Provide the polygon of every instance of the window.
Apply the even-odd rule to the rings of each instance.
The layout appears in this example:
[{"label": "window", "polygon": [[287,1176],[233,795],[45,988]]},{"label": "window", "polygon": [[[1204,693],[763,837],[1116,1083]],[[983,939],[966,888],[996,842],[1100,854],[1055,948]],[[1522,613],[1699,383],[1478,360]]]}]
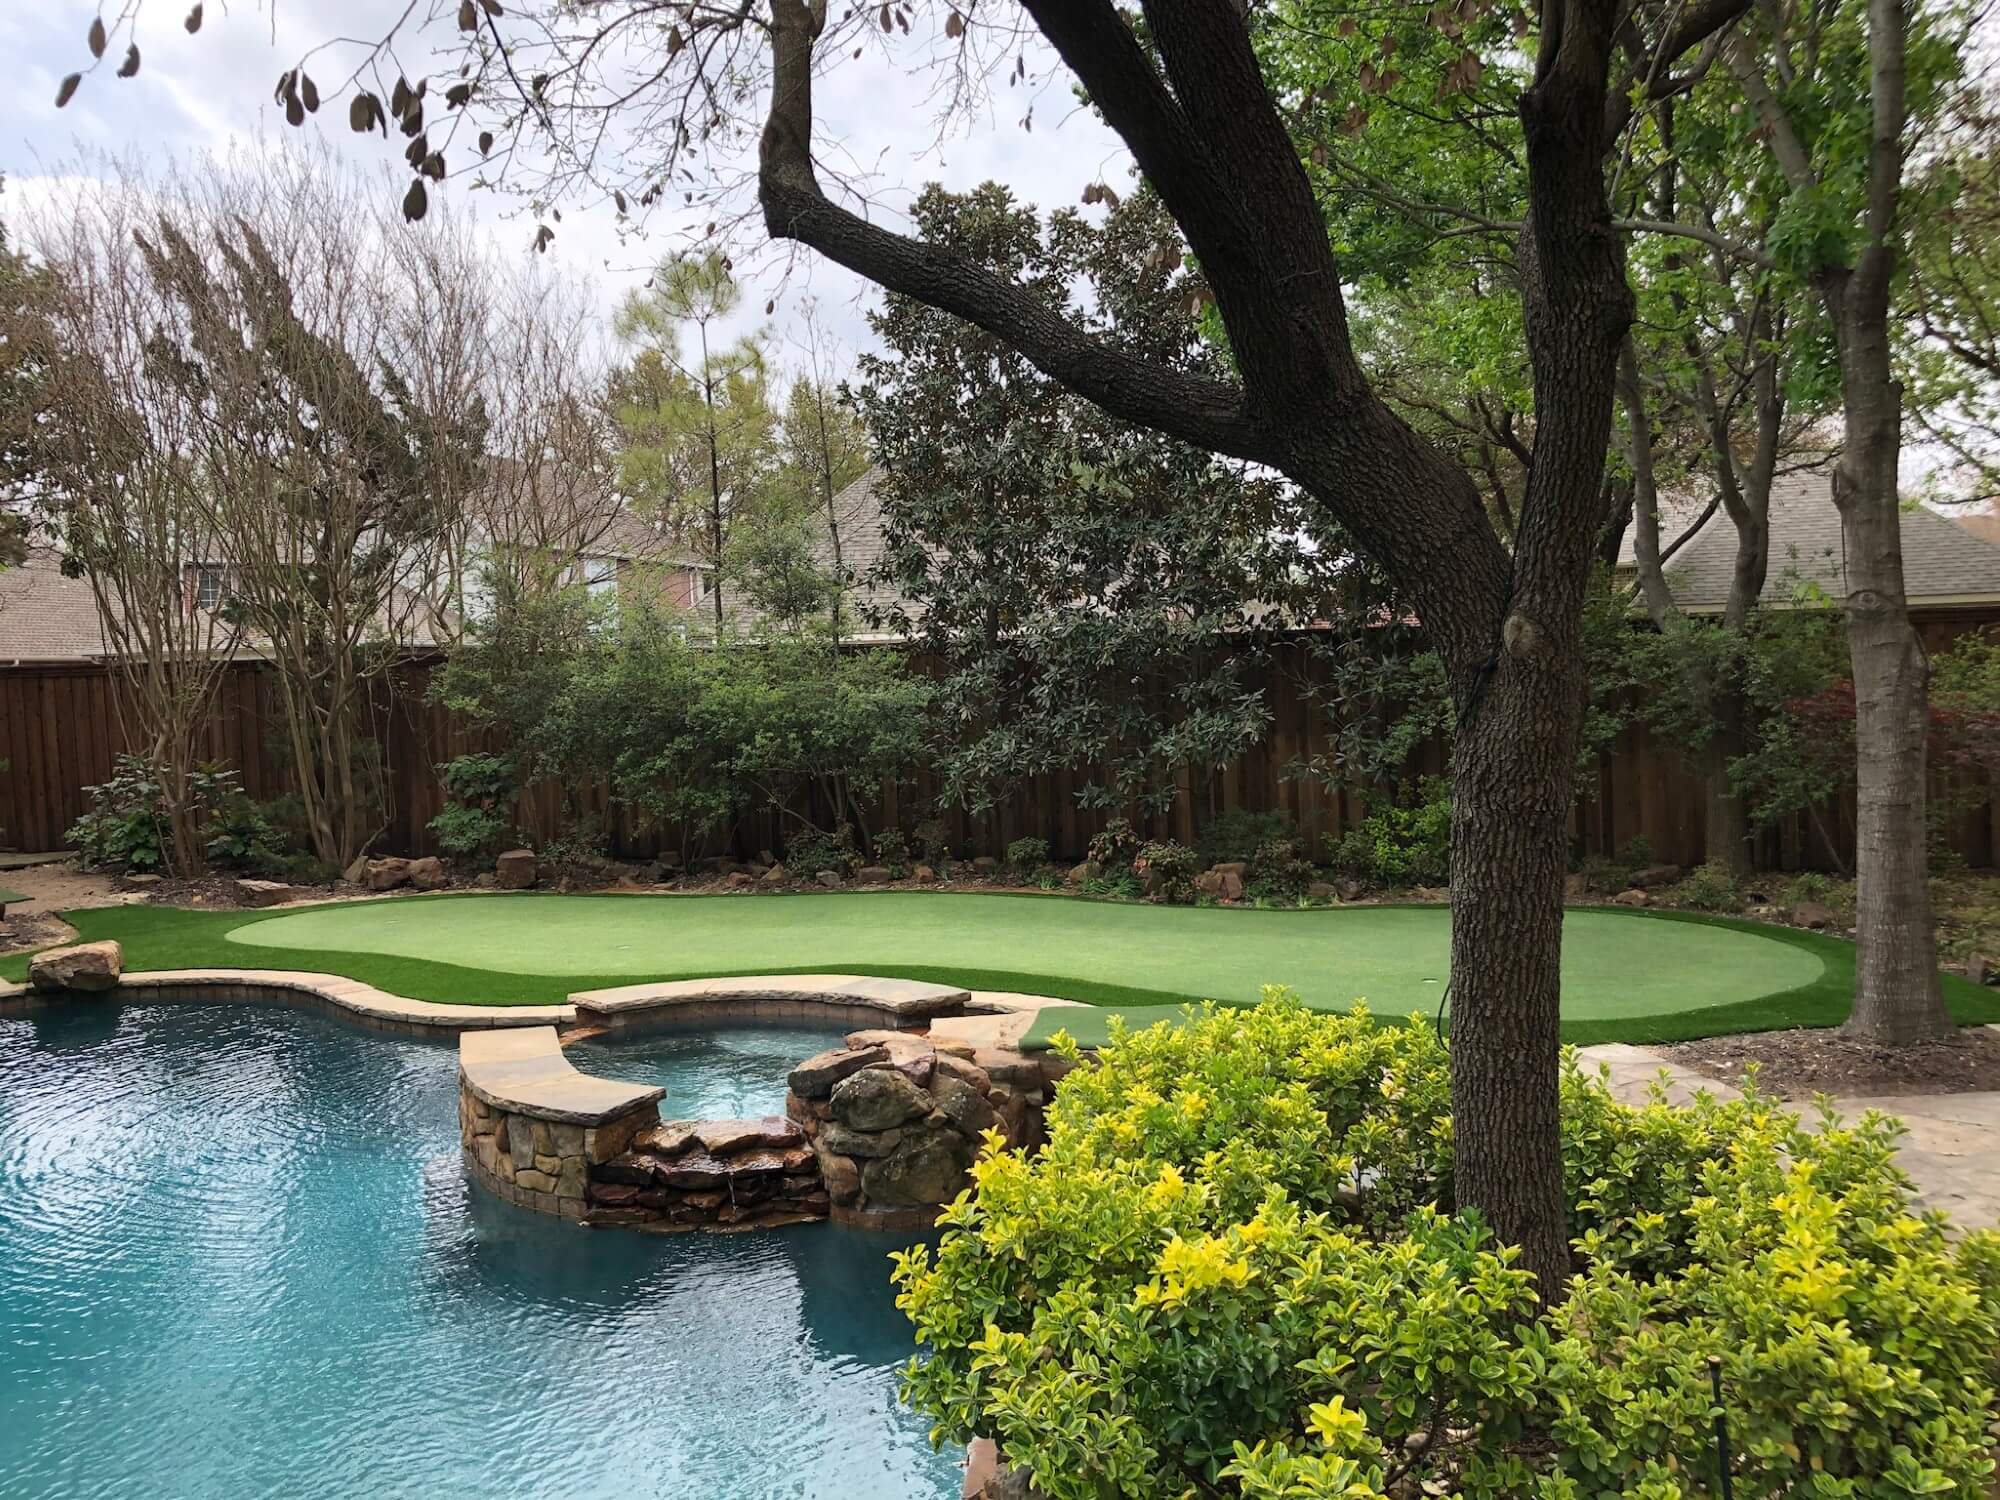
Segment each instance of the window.
[{"label": "window", "polygon": [[214,610],[222,603],[224,588],[224,571],[219,565],[199,564],[195,566],[195,605],[202,610]]},{"label": "window", "polygon": [[585,558],[581,565],[582,581],[589,594],[595,597],[617,589],[618,565],[616,558]]}]

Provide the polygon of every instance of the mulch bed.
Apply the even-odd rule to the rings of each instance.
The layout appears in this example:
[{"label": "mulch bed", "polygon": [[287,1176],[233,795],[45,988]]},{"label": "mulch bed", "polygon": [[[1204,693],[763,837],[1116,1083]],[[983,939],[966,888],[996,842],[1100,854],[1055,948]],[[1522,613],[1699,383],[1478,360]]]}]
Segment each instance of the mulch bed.
[{"label": "mulch bed", "polygon": [[2000,1033],[1983,1026],[1961,1027],[1955,1039],[1892,1049],[1852,1040],[1831,1029],[1799,1029],[1719,1037],[1658,1048],[1676,1064],[1727,1082],[1740,1083],[1746,1064],[1759,1064],[1759,1089],[1791,1100],[1819,1093],[1847,1096],[1957,1093],[2000,1090]]}]

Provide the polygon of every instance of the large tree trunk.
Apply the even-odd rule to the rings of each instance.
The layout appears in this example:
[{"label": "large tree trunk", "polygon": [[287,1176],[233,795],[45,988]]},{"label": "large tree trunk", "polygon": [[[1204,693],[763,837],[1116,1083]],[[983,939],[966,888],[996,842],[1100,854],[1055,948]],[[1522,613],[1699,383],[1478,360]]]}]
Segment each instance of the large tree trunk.
[{"label": "large tree trunk", "polygon": [[1909,618],[1904,588],[1897,479],[1900,430],[1900,390],[1892,375],[1885,323],[1872,319],[1850,321],[1842,350],[1846,443],[1833,477],[1834,498],[1841,514],[1847,581],[1847,621],[1856,700],[1858,937],[1856,990],[1847,1032],[1870,1041],[1898,1044],[1948,1035],[1953,1027],[1940,992],[1927,868],[1926,767],[1928,660]]},{"label": "large tree trunk", "polygon": [[1559,1082],[1562,891],[1566,865],[1581,676],[1575,655],[1531,645],[1522,655],[1506,652],[1483,697],[1458,726],[1453,767],[1451,1025],[1455,1198],[1459,1206],[1477,1206],[1504,1242],[1517,1243],[1545,1301],[1556,1301],[1570,1265],[1560,1148]]}]

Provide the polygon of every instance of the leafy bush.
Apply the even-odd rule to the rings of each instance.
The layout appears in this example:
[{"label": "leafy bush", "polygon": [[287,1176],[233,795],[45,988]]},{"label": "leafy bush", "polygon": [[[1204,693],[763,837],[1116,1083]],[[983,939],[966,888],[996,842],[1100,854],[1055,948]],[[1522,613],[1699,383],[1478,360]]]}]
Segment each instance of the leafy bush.
[{"label": "leafy bush", "polygon": [[1090,839],[1087,846],[1087,858],[1106,872],[1128,868],[1137,851],[1140,841],[1129,820],[1123,817],[1113,817],[1107,821],[1105,827]]},{"label": "leafy bush", "polygon": [[1292,904],[1302,899],[1308,887],[1317,877],[1317,872],[1297,841],[1291,838],[1272,839],[1258,846],[1249,860],[1245,886],[1246,894],[1254,900]]},{"label": "leafy bush", "polygon": [[1920,1216],[1892,1154],[1899,1128],[1879,1114],[1811,1129],[1764,1097],[1630,1108],[1568,1064],[1562,1083],[1564,1172],[1578,1272],[1538,1320],[1527,1276],[1473,1214],[1447,1217],[1451,1132],[1447,1054],[1427,1026],[1375,1027],[1364,1011],[1329,1017],[1270,990],[1255,1011],[1201,1008],[1182,1025],[1114,1032],[1111,1047],[1067,1078],[1048,1112],[1049,1142],[1032,1157],[991,1139],[968,1191],[944,1213],[942,1242],[898,1255],[894,1276],[924,1352],[907,1369],[903,1392],[948,1439],[990,1434],[1053,1500],[1199,1495],[1377,1500],[1386,1495],[1662,1500],[1713,1493],[1709,1358],[1719,1358],[1742,1498],[1984,1495],[2000,1320],[2000,1235],[1981,1231],[1954,1242],[1940,1216]]},{"label": "leafy bush", "polygon": [[1634,876],[1641,870],[1655,863],[1648,838],[1644,834],[1634,836],[1617,856],[1587,855],[1577,862],[1576,869],[1586,891],[1597,894],[1614,894],[1630,888]]},{"label": "leafy bush", "polygon": [[240,794],[224,798],[212,811],[207,824],[205,850],[210,861],[218,867],[276,873],[295,852],[291,841],[274,821],[269,809]]},{"label": "leafy bush", "polygon": [[830,832],[813,830],[789,840],[784,851],[787,872],[801,879],[814,879],[822,872],[832,871],[844,877],[860,866],[861,859],[857,849],[853,828],[846,823]]},{"label": "leafy bush", "polygon": [[1342,873],[1379,886],[1444,883],[1449,875],[1451,808],[1449,784],[1443,778],[1424,778],[1415,804],[1378,804],[1357,827],[1326,839],[1327,861]]},{"label": "leafy bush", "polygon": [[1084,894],[1118,900],[1136,900],[1145,893],[1139,878],[1129,866],[1108,869],[1084,881],[1081,888]]},{"label": "leafy bush", "polygon": [[889,869],[893,875],[900,878],[907,874],[911,863],[908,842],[901,829],[892,827],[876,834],[872,840],[874,862]]},{"label": "leafy bush", "polygon": [[1289,815],[1280,810],[1258,812],[1234,808],[1216,815],[1201,831],[1195,847],[1204,864],[1252,860],[1261,847],[1295,839],[1295,830]]},{"label": "leafy bush", "polygon": [[944,821],[935,817],[918,822],[915,826],[912,836],[924,862],[941,873],[950,857],[949,832]]},{"label": "leafy bush", "polygon": [[449,801],[427,826],[446,855],[483,862],[499,852],[513,838],[511,811],[519,785],[511,761],[492,754],[469,754],[436,767]]},{"label": "leafy bush", "polygon": [[1672,895],[1677,904],[1699,911],[1720,913],[1740,911],[1743,901],[1734,874],[1724,861],[1711,860],[1695,868],[1673,889]]},{"label": "leafy bush", "polygon": [[1039,837],[1023,837],[1008,843],[1006,850],[1006,863],[1017,871],[1034,872],[1049,863],[1049,846],[1047,840]]},{"label": "leafy bush", "polygon": [[[109,866],[136,873],[157,871],[167,865],[172,845],[170,791],[160,773],[140,755],[122,754],[115,758],[113,775],[107,782],[83,788],[89,806],[67,832],[65,841],[77,848],[85,864]],[[214,763],[203,763],[191,772],[181,800],[206,851],[219,815],[226,815],[231,824],[219,835],[225,855],[237,850],[237,834],[248,835],[242,844],[246,864],[252,854],[276,856],[280,851],[243,791],[237,773]],[[255,841],[265,837],[270,846]]]},{"label": "leafy bush", "polygon": [[1194,901],[1197,859],[1193,850],[1173,840],[1152,841],[1141,847],[1133,861],[1132,869],[1150,898],[1169,904],[1188,904]]}]

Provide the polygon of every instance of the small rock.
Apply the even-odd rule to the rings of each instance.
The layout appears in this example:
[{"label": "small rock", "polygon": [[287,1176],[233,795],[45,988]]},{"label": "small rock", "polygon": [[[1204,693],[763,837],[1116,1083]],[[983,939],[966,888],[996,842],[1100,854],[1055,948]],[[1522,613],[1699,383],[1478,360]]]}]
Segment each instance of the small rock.
[{"label": "small rock", "polygon": [[823,1156],[827,1153],[856,1158],[873,1158],[887,1155],[900,1144],[905,1134],[901,1128],[877,1132],[854,1130],[835,1121],[829,1121],[815,1137],[815,1146]]},{"label": "small rock", "polygon": [[991,1077],[985,1070],[970,1060],[941,1052],[936,1056],[935,1077],[950,1077],[966,1084],[983,1095],[992,1087]]},{"label": "small rock", "polygon": [[123,958],[121,945],[114,939],[52,949],[34,955],[29,959],[28,976],[31,987],[37,991],[99,993],[115,988],[122,975]]},{"label": "small rock", "polygon": [[707,1120],[694,1123],[692,1135],[705,1149],[718,1156],[734,1156],[742,1152],[766,1148],[792,1149],[804,1144],[804,1134],[795,1123],[780,1116],[771,1115],[752,1119]]},{"label": "small rock", "polygon": [[784,882],[790,877],[784,865],[780,864],[774,864],[766,870],[759,878],[761,883],[767,885],[776,885]]},{"label": "small rock", "polygon": [[1211,869],[1197,874],[1194,881],[1195,889],[1201,893],[1220,897],[1223,878],[1219,871]]},{"label": "small rock", "polygon": [[239,879],[236,883],[237,890],[246,905],[254,907],[269,907],[294,899],[296,893],[291,886],[283,882],[255,879]]},{"label": "small rock", "polygon": [[840,886],[843,880],[837,871],[828,869],[818,872],[816,879],[818,883],[824,887],[833,888]]},{"label": "small rock", "polygon": [[1338,894],[1334,886],[1327,882],[1312,882],[1307,887],[1305,895],[1307,900],[1314,905],[1333,905],[1338,899]]},{"label": "small rock", "polygon": [[986,1130],[1000,1125],[999,1117],[982,1092],[956,1078],[941,1076],[933,1081],[930,1091],[938,1108],[961,1133],[976,1139]]},{"label": "small rock", "polygon": [[396,888],[409,882],[411,861],[398,857],[368,860],[365,873],[365,883],[370,890],[379,892]]},{"label": "small rock", "polygon": [[153,873],[139,873],[122,876],[123,882],[127,887],[147,887],[158,885],[162,879],[160,875]]},{"label": "small rock", "polygon": [[1340,880],[1335,883],[1337,894],[1342,902],[1351,902],[1359,900],[1366,892],[1360,881],[1349,878]]},{"label": "small rock", "polygon": [[856,883],[866,885],[876,885],[888,883],[891,879],[891,872],[885,867],[877,865],[867,865],[857,870],[855,875]]},{"label": "small rock", "polygon": [[838,1083],[863,1069],[888,1060],[887,1050],[880,1047],[853,1049],[843,1047],[829,1050],[799,1064],[789,1074],[788,1085],[791,1092],[803,1100],[826,1099]]},{"label": "small rock", "polygon": [[498,878],[495,872],[487,871],[476,876],[475,885],[482,889],[492,889],[497,888]]},{"label": "small rock", "polygon": [[366,855],[357,857],[342,873],[342,878],[351,884],[363,884],[367,876],[369,861]]},{"label": "small rock", "polygon": [[1830,910],[1821,903],[1810,901],[1800,901],[1791,908],[1791,919],[1795,925],[1816,930],[1828,928],[1833,924],[1833,916]]},{"label": "small rock", "polygon": [[703,1122],[682,1120],[661,1122],[644,1128],[637,1132],[633,1139],[633,1148],[665,1156],[675,1156],[697,1145],[697,1131]]},{"label": "small rock", "polygon": [[516,890],[530,888],[536,884],[539,872],[535,855],[528,849],[516,849],[501,853],[496,860],[495,872],[497,885],[503,889]]},{"label": "small rock", "polygon": [[419,890],[435,890],[444,886],[447,878],[441,860],[434,856],[427,856],[410,861],[407,872],[409,883]]},{"label": "small rock", "polygon": [[1081,886],[1089,881],[1101,878],[1102,868],[1096,861],[1086,860],[1069,869],[1064,876],[1065,883],[1072,886]]},{"label": "small rock", "polygon": [[735,889],[741,889],[746,888],[755,883],[755,879],[748,871],[737,869],[729,872],[724,878],[723,882],[726,888]]},{"label": "small rock", "polygon": [[859,1195],[861,1183],[860,1169],[852,1158],[826,1151],[818,1153],[818,1164],[828,1194],[832,1202],[843,1204],[851,1203]]},{"label": "small rock", "polygon": [[894,1067],[871,1067],[850,1075],[835,1086],[829,1099],[836,1120],[854,1130],[871,1132],[890,1129],[927,1114],[934,1105],[929,1095],[917,1083]]},{"label": "small rock", "polygon": [[934,881],[937,877],[934,868],[927,864],[918,864],[911,873],[915,880],[927,882]]},{"label": "small rock", "polygon": [[1634,888],[1625,890],[1613,898],[1613,904],[1630,907],[1644,907],[1650,904],[1651,899],[1647,892],[1641,889]]},{"label": "small rock", "polygon": [[978,875],[989,876],[996,872],[999,866],[999,861],[991,855],[982,855],[974,858],[970,863],[973,870]]}]

